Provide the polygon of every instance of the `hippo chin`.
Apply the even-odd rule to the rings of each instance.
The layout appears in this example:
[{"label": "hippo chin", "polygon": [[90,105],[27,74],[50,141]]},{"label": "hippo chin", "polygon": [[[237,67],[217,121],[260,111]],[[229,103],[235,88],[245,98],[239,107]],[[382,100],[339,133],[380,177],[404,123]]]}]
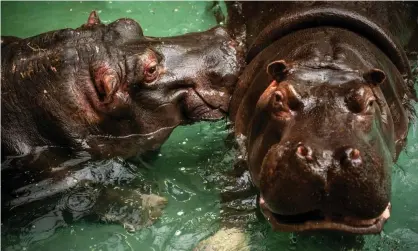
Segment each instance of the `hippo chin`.
[{"label": "hippo chin", "polygon": [[410,119],[413,114],[410,102],[416,99],[410,68],[403,47],[411,43],[411,32],[416,25],[417,12],[416,7],[405,3],[297,2],[276,3],[268,2],[245,2],[241,3],[229,3],[229,28],[239,37],[246,39],[248,64],[241,76],[231,102],[230,117],[234,123],[235,134],[249,170],[253,183],[259,192],[259,204],[262,212],[275,230],[286,231],[330,230],[364,234],[379,233],[390,215],[391,169],[405,143]]},{"label": "hippo chin", "polygon": [[205,32],[193,33],[175,37],[158,38],[144,36],[140,25],[132,19],[123,18],[107,25],[102,24],[96,13],[92,12],[89,17],[87,23],[76,29],[66,29],[49,32],[25,39],[14,37],[2,37],[2,87],[2,156],[27,154],[37,147],[46,145],[88,150],[91,154],[101,156],[122,156],[127,157],[158,148],[167,138],[176,126],[202,120],[216,120],[225,116],[240,67],[240,62],[236,49],[236,43],[228,34],[224,28],[216,27]]}]

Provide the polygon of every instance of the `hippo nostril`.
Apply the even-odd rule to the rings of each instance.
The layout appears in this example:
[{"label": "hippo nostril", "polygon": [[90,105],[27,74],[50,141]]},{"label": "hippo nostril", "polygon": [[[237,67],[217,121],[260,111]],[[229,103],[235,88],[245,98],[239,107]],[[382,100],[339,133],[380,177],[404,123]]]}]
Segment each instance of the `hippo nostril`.
[{"label": "hippo nostril", "polygon": [[361,155],[359,150],[354,148],[349,148],[345,150],[343,155],[341,159],[341,164],[345,166],[356,166],[360,165],[362,161],[361,159]]},{"label": "hippo nostril", "polygon": [[353,160],[361,158],[360,157],[360,151],[357,149],[352,149],[352,150],[349,154],[349,158]]},{"label": "hippo nostril", "polygon": [[283,93],[280,91],[275,91],[273,95],[273,106],[278,107],[282,105],[282,102],[284,99]]},{"label": "hippo nostril", "polygon": [[283,93],[280,91],[275,91],[273,96],[274,100],[274,102],[278,102],[276,103],[283,101]]},{"label": "hippo nostril", "polygon": [[298,144],[298,146],[296,150],[297,155],[302,158],[309,160],[312,160],[312,149],[309,147],[305,146],[302,144]]},{"label": "hippo nostril", "polygon": [[307,151],[306,147],[302,146],[299,146],[297,149],[298,154],[302,155],[300,156],[304,156],[308,155],[308,149]]}]

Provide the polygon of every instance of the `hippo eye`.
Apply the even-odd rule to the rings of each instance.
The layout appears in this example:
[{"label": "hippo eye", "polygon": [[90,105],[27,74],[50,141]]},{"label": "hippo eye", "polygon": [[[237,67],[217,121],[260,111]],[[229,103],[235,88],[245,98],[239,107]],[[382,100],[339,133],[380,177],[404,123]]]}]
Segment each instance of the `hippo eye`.
[{"label": "hippo eye", "polygon": [[154,81],[157,77],[158,75],[157,62],[153,61],[155,62],[152,62],[145,67],[144,74],[144,78],[145,82],[149,83],[150,82]]}]

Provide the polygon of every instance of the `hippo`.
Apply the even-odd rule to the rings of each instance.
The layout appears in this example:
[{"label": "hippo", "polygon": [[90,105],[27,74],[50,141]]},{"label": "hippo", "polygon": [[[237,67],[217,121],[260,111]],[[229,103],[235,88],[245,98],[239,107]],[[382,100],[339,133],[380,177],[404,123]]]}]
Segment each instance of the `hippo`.
[{"label": "hippo", "polygon": [[87,23],[76,29],[65,29],[49,32],[25,39],[14,37],[2,37],[2,157],[13,155],[24,155],[41,146],[57,146],[75,150],[85,149],[93,155],[100,157],[124,156],[128,157],[158,148],[167,138],[176,126],[204,120],[217,120],[225,116],[241,64],[236,49],[236,43],[221,26],[216,27],[204,32],[192,33],[175,37],[160,38],[144,36],[141,26],[136,21],[126,18],[119,19],[107,25],[102,23],[94,10],[88,18]]},{"label": "hippo", "polygon": [[[151,183],[139,178],[137,165],[124,161],[158,150],[176,126],[201,121],[212,121],[221,119],[226,116],[233,89],[244,62],[235,42],[225,28],[218,26],[206,31],[162,38],[145,36],[140,25],[134,19],[122,18],[106,25],[102,23],[96,11],[92,11],[85,24],[75,29],[65,29],[47,32],[33,37],[21,38],[10,36],[1,38],[2,56],[1,88],[2,102],[1,140],[2,152],[2,225],[6,232],[18,230],[33,219],[34,215],[48,214],[50,209],[45,201],[58,199],[57,210],[65,209],[69,219],[75,219],[94,214],[103,221],[121,223],[130,232],[153,223],[159,217],[168,200],[157,195]],[[32,210],[31,219],[24,218],[24,210]]]},{"label": "hippo", "polygon": [[229,116],[234,125],[234,134],[255,188],[259,193],[258,199],[260,210],[274,230],[292,232],[326,230],[362,234],[379,233],[390,215],[391,169],[405,144],[409,125],[415,114],[411,103],[418,100],[413,85],[413,77],[405,51],[408,46],[416,46],[418,5],[400,2],[246,2],[242,3],[228,3],[229,13],[228,28],[234,32],[237,38],[241,37],[246,46],[246,60],[248,64],[241,75],[232,99]]},{"label": "hippo", "polygon": [[[236,195],[249,194],[243,192],[246,188],[242,181],[249,174],[252,187],[257,194],[256,200],[259,210],[275,232],[336,232],[342,234],[378,234],[390,216],[391,204],[391,169],[405,145],[408,129],[415,116],[412,103],[417,101],[413,80],[418,76],[412,74],[406,51],[416,50],[418,43],[418,4],[402,2],[328,2],[227,2],[228,10],[227,27],[245,48],[247,65],[240,77],[231,101],[229,117],[232,123],[233,136],[238,152],[237,167],[244,169],[235,189],[224,189],[226,201]],[[218,247],[217,234],[197,246],[196,250],[233,250],[233,247]],[[237,232],[223,229],[229,233]]]}]

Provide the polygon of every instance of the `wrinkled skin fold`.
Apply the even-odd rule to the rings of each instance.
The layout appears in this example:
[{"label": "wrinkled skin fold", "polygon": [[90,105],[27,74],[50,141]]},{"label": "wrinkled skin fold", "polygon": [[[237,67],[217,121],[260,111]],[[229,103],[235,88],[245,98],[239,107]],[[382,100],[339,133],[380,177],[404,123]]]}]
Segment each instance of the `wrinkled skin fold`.
[{"label": "wrinkled skin fold", "polygon": [[234,123],[234,132],[240,152],[251,175],[252,182],[259,193],[260,210],[275,230],[297,232],[302,231],[327,230],[361,234],[379,233],[390,215],[391,169],[405,143],[409,125],[414,116],[411,104],[416,98],[409,64],[404,50],[415,46],[417,29],[417,4],[380,2],[228,2],[228,26],[235,38],[246,45],[247,66],[241,75],[231,102],[230,118]]}]

